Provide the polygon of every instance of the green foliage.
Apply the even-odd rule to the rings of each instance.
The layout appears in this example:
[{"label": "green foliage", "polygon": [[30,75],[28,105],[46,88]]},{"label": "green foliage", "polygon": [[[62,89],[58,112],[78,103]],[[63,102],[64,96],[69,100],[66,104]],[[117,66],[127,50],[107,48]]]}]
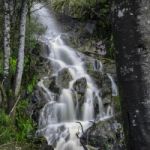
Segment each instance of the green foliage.
[{"label": "green foliage", "polygon": [[36,44],[39,37],[40,36],[45,32],[45,28],[40,24],[37,22],[36,18],[35,18],[31,17],[33,18],[28,19],[30,18],[27,18],[27,22],[26,33],[26,49],[30,50],[34,48]]},{"label": "green foliage", "polygon": [[33,80],[29,80],[31,81],[28,83],[27,89],[28,93],[32,93],[35,86],[37,82],[36,76],[35,76],[31,79]]},{"label": "green foliage", "polygon": [[[20,100],[16,108],[15,116],[16,117],[12,118],[4,112],[6,111],[0,109],[0,144],[2,144],[12,142],[31,142],[27,140],[29,139],[29,138],[33,133],[36,127],[33,121],[30,117],[31,116],[27,113],[27,109],[29,105],[27,98],[24,100]],[[24,70],[22,82],[23,83],[21,89],[22,89],[21,94],[21,96],[24,91],[30,93],[32,92],[37,80],[36,77],[35,72],[31,71],[30,65],[31,57],[31,50],[35,47],[38,37],[46,30],[33,18],[32,17],[30,21],[28,17],[27,18],[26,34],[25,51],[25,57]],[[19,1],[17,0],[16,2],[14,16],[12,16],[11,21],[11,39],[10,43],[11,47],[10,70],[10,83],[12,84],[16,70],[17,59],[18,53],[18,46],[19,32],[18,28],[19,24],[20,8]],[[2,79],[3,69],[3,19],[4,15],[2,9],[2,7],[0,7],[0,79]],[[11,87],[14,85],[10,85],[10,87],[7,92],[8,97],[10,97],[13,95]],[[3,6],[1,0],[0,2],[0,6]],[[22,97],[20,98],[23,99]]]},{"label": "green foliage", "polygon": [[17,62],[16,58],[12,57],[11,56],[10,63],[10,70],[11,74],[15,74]]},{"label": "green foliage", "polygon": [[10,117],[8,115],[7,116],[5,112],[1,110],[0,113],[0,144],[8,143],[10,141],[14,141],[15,137],[15,132],[16,134],[15,127],[13,125],[13,123]]},{"label": "green foliage", "polygon": [[30,117],[28,113],[27,115],[27,111],[28,105],[29,105],[27,100],[21,100],[18,105],[16,111],[16,124],[17,128],[16,141],[21,141],[28,140],[28,138],[31,134],[32,136],[32,134],[35,129],[35,125],[33,121]]},{"label": "green foliage", "polygon": [[121,111],[120,97],[119,96],[115,96],[114,98],[113,96],[114,102],[115,112],[118,113],[122,112]]},{"label": "green foliage", "polygon": [[105,16],[106,13],[108,13],[109,7],[107,0],[52,0],[52,7],[57,11],[60,13],[64,13],[73,17],[83,19],[90,19],[99,17],[104,16]]},{"label": "green foliage", "polygon": [[21,100],[17,106],[16,111],[16,115],[14,120],[8,115],[3,111],[1,109],[0,114],[0,144],[2,144],[15,141],[16,142],[23,142],[28,141],[29,137],[32,135],[35,130],[35,125],[32,119],[28,116],[27,112],[28,102],[27,100]]},{"label": "green foliage", "polygon": [[[64,14],[72,17],[73,18],[77,18],[78,20],[85,21],[89,20],[93,21],[94,19],[96,27],[96,28],[93,33],[92,38],[94,41],[103,40],[107,49],[107,53],[106,58],[113,59],[114,59],[114,51],[113,38],[111,29],[110,14],[111,7],[110,4],[111,2],[107,0],[51,0],[51,5],[54,10],[59,13],[63,13]],[[90,36],[92,35],[88,35],[88,39]]]}]

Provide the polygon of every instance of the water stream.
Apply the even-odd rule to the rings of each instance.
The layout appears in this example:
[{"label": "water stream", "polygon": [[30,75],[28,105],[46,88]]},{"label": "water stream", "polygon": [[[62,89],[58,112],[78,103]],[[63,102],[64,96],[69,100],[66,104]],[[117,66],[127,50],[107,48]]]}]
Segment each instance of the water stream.
[{"label": "water stream", "polygon": [[[110,111],[109,114],[104,112],[101,98],[99,95],[99,90],[94,82],[91,77],[87,74],[86,69],[84,63],[75,50],[70,47],[66,45],[62,38],[62,33],[59,27],[56,22],[55,18],[51,12],[47,8],[43,7],[41,8],[42,4],[36,4],[34,7],[35,10],[34,15],[42,25],[46,27],[46,32],[40,39],[47,44],[49,48],[49,56],[47,56],[51,63],[53,67],[53,75],[57,76],[59,72],[65,68],[68,69],[72,77],[72,79],[69,84],[69,88],[65,89],[65,88],[61,90],[60,98],[56,101],[53,97],[53,93],[45,87],[43,83],[43,78],[37,85],[41,87],[46,91],[48,95],[48,103],[44,107],[41,112],[39,123],[39,128],[37,133],[45,137],[50,145],[55,145],[55,150],[83,150],[83,148],[80,144],[80,142],[76,135],[77,133],[81,136],[81,126],[76,122],[80,121],[85,131],[90,125],[91,125],[89,121],[99,119],[103,119],[111,116]],[[78,97],[76,96],[77,103],[75,106],[72,93],[73,89],[73,85],[77,80],[82,78],[85,78],[87,82],[87,87],[85,95],[85,99],[82,107],[78,107]],[[99,112],[95,115],[94,104],[94,99],[97,99],[98,102]],[[113,88],[116,88],[110,75],[108,75],[113,84],[112,83]],[[100,62],[100,70],[102,70],[102,65]],[[82,112],[81,109],[79,115],[79,108],[82,108]],[[114,89],[114,95],[116,92]]]}]

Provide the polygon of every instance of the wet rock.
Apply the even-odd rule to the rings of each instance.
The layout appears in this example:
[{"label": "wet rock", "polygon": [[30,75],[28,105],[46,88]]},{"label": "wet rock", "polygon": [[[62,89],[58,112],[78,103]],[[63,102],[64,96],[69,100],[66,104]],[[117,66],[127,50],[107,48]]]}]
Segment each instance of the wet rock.
[{"label": "wet rock", "polygon": [[93,33],[96,28],[96,24],[93,22],[87,22],[86,26],[85,24],[85,29],[88,33],[93,34]]},{"label": "wet rock", "polygon": [[102,98],[103,105],[110,104],[111,104],[112,100],[112,98],[111,94],[106,94],[108,95],[104,95],[106,96]]},{"label": "wet rock", "polygon": [[47,58],[48,57],[50,53],[50,49],[48,45],[47,44],[43,42],[38,42],[40,43],[37,43],[31,52],[32,56],[33,55],[39,56]]},{"label": "wet rock", "polygon": [[76,113],[77,117],[77,118],[82,119],[81,113],[82,115],[82,109],[85,99],[85,93],[83,94],[84,93],[79,93],[75,91],[72,91],[72,92],[74,103],[76,109],[77,115]]},{"label": "wet rock", "polygon": [[35,47],[31,52],[31,58],[30,67],[32,71],[32,73],[33,71],[35,75],[36,74],[38,79],[40,80],[42,78],[46,76],[51,76],[52,72],[52,68],[50,60],[49,61],[48,57],[50,53],[50,49],[44,42],[41,42],[37,43]]},{"label": "wet rock", "polygon": [[52,81],[52,79],[48,77],[44,77],[43,79],[43,83],[46,88],[50,88],[49,87]]},{"label": "wet rock", "polygon": [[66,68],[65,68],[60,71],[59,72],[57,78],[57,84],[60,86],[58,87],[65,88],[69,88],[69,83],[72,79],[72,77],[68,69]]},{"label": "wet rock", "polygon": [[97,60],[90,58],[86,57],[85,64],[85,66],[87,69],[88,74],[91,76],[99,88],[103,87],[102,86],[103,78],[103,74],[101,66],[102,67],[101,65],[100,67],[100,62]]},{"label": "wet rock", "polygon": [[54,93],[60,95],[61,89],[57,82],[57,78],[58,77],[54,76],[50,78],[50,82],[51,81],[49,86],[49,90]]},{"label": "wet rock", "polygon": [[30,107],[31,109],[29,110],[32,110],[32,117],[37,123],[39,118],[40,112],[40,111],[44,106],[50,99],[50,97],[42,87],[37,86],[36,89],[32,95],[32,98],[31,99],[32,103]]},{"label": "wet rock", "polygon": [[116,75],[116,65],[114,61],[112,60],[105,60],[105,58],[102,62],[104,67],[103,66],[103,71],[106,73],[110,73],[112,75]]},{"label": "wet rock", "polygon": [[40,150],[54,150],[54,148],[50,145],[46,144],[48,143],[43,143]]},{"label": "wet rock", "polygon": [[[35,63],[36,64],[32,64],[35,65],[35,72],[37,73],[38,79],[44,78],[46,76],[51,76],[52,74],[52,67],[50,62],[47,58],[41,57],[37,58],[35,59],[37,59]],[[35,61],[34,59],[33,61]]]},{"label": "wet rock", "polygon": [[102,42],[104,41],[98,41],[100,42],[96,43],[96,47],[99,55],[103,56],[106,55],[106,48],[104,43]]},{"label": "wet rock", "polygon": [[75,83],[73,85],[73,89],[78,93],[84,94],[86,91],[87,87],[87,83],[86,78],[82,77],[84,78],[81,78],[75,81]]},{"label": "wet rock", "polygon": [[50,54],[50,47],[44,43],[41,43],[41,49],[42,49],[40,53],[40,56],[47,58]]},{"label": "wet rock", "polygon": [[101,150],[105,149],[114,150],[125,150],[124,136],[123,131],[122,125],[113,118],[111,119],[105,120],[95,124],[92,126],[85,132],[81,138],[81,142],[85,144],[83,145],[89,145],[97,148]]},{"label": "wet rock", "polygon": [[108,95],[112,95],[111,81],[110,80],[106,74],[103,76],[102,82],[103,81],[101,90],[102,96],[102,98],[106,97]]},{"label": "wet rock", "polygon": [[42,130],[38,130],[37,132],[37,136],[40,137],[41,137],[46,134],[47,136],[46,135],[47,139],[46,139],[48,142],[48,144],[52,145],[54,148],[59,140],[60,139],[62,138],[66,140],[66,142],[69,138],[70,134],[68,129],[63,125],[56,125],[55,128],[52,124],[52,126],[49,126],[45,128]]}]

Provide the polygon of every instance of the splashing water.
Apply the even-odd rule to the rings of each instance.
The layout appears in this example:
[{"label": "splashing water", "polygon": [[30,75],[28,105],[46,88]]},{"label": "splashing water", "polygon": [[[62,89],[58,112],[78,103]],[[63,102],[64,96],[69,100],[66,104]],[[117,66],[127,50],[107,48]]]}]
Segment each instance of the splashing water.
[{"label": "splashing water", "polygon": [[[62,69],[67,68],[72,76],[72,80],[70,81],[68,89],[62,89],[59,99],[56,102],[52,95],[52,92],[47,89],[44,85],[42,79],[38,84],[39,87],[43,88],[47,95],[48,103],[44,107],[41,112],[39,120],[39,128],[37,134],[44,136],[47,140],[49,145],[55,145],[55,150],[83,150],[83,148],[80,144],[80,142],[76,135],[77,133],[81,134],[81,126],[75,122],[80,121],[85,131],[90,125],[89,120],[95,120],[97,117],[101,119],[107,117],[103,110],[103,106],[101,98],[99,95],[99,91],[92,79],[87,73],[84,67],[84,63],[77,53],[71,48],[66,45],[65,44],[61,37],[62,34],[56,22],[52,13],[46,8],[41,6],[43,4],[36,4],[33,9],[35,9],[34,15],[41,24],[46,27],[46,31],[41,40],[49,47],[50,51],[49,55],[47,57],[50,61],[53,67],[53,75],[57,75]],[[79,107],[78,98],[76,94],[76,106],[72,94],[73,89],[73,85],[79,78],[85,78],[87,82],[87,88],[85,94],[85,98],[83,106],[80,109]],[[96,97],[98,104],[99,110],[98,114],[95,114],[94,105],[94,97]],[[100,61],[95,68],[96,69],[102,70],[102,65]],[[115,84],[112,82],[112,86],[114,95],[116,95]],[[109,107],[109,115],[112,115],[110,109]],[[107,76],[113,81],[110,75]],[[81,114],[79,116],[79,108]]]}]

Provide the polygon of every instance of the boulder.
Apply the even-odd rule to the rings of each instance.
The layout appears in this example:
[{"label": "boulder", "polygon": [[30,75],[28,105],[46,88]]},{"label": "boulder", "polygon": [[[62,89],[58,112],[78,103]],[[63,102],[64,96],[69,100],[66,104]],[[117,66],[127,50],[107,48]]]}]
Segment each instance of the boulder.
[{"label": "boulder", "polygon": [[57,85],[58,83],[59,87],[63,88],[67,88],[65,89],[69,88],[69,83],[72,79],[72,77],[68,69],[66,68],[65,68],[60,71],[59,72],[57,78]]},{"label": "boulder", "polygon": [[42,87],[38,87],[37,85],[36,89],[32,95],[31,102],[32,100],[32,104],[30,104],[30,110],[32,111],[31,115],[32,113],[32,117],[34,121],[38,123],[40,112],[40,111],[44,106],[50,99],[49,95],[44,91]]},{"label": "boulder", "polygon": [[54,93],[58,95],[60,95],[61,91],[61,89],[57,82],[57,78],[58,77],[54,76],[50,78],[50,82],[51,81],[49,86],[49,90]]},{"label": "boulder", "polygon": [[102,81],[103,81],[102,84],[101,92],[102,94],[102,98],[104,98],[108,95],[112,95],[111,81],[110,80],[107,75],[104,75]]},{"label": "boulder", "polygon": [[112,98],[111,94],[107,94],[109,95],[104,95],[106,96],[102,98],[102,101],[104,106],[108,104],[111,104],[112,100]]},{"label": "boulder", "polygon": [[75,90],[76,92],[81,94],[85,94],[87,87],[87,81],[85,77],[84,77],[82,78],[81,78],[75,81],[73,85],[74,92]]},{"label": "boulder", "polygon": [[43,83],[46,88],[50,88],[49,87],[52,81],[52,78],[46,77],[45,77],[41,80],[43,80]]},{"label": "boulder", "polygon": [[49,78],[52,74],[52,69],[53,71],[51,64],[51,63],[47,58],[41,57],[40,57],[36,58],[37,59],[30,61],[32,62],[33,61],[34,62],[35,60],[35,64],[32,65],[36,68],[34,68],[36,73],[37,73],[38,77],[38,79],[40,79],[46,76],[49,76]]},{"label": "boulder", "polygon": [[98,148],[100,150],[106,149],[111,150],[125,150],[124,136],[123,131],[122,125],[117,121],[113,118],[110,119],[102,121],[99,122],[94,124],[84,133],[80,139],[81,143],[85,144],[83,145],[89,145]]},{"label": "boulder", "polygon": [[73,95],[74,104],[76,109],[77,115],[76,113],[77,117],[77,118],[82,119],[81,113],[82,115],[82,109],[85,99],[85,93],[83,94],[84,93],[79,93],[75,91],[72,91],[72,97]]}]

